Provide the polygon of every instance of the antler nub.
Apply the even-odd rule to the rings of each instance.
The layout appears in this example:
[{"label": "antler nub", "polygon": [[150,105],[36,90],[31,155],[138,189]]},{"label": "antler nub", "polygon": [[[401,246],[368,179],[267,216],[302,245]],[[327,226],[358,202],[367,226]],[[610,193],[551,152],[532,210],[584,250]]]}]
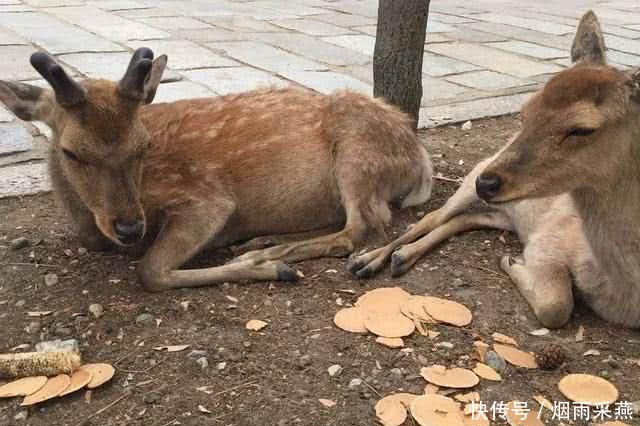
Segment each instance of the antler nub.
[{"label": "antler nub", "polygon": [[138,100],[143,100],[145,97],[145,90],[144,85],[152,66],[152,62],[154,55],[152,51],[148,48],[143,47],[137,49],[134,53],[128,66],[127,70],[119,83],[119,90],[122,95]]},{"label": "antler nub", "polygon": [[56,96],[56,100],[60,105],[67,106],[77,105],[85,100],[85,92],[83,88],[69,76],[59,64],[50,56],[43,52],[37,52],[31,55],[30,61],[32,65],[41,76],[50,84],[54,91]]}]

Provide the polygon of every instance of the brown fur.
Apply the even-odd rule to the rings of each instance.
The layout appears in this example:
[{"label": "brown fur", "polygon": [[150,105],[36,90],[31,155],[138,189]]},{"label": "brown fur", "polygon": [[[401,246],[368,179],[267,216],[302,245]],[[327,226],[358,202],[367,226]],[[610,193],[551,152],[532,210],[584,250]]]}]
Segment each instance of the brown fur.
[{"label": "brown fur", "polygon": [[[419,204],[430,196],[431,169],[428,157],[413,131],[408,117],[384,102],[346,91],[327,96],[300,89],[267,89],[210,99],[188,100],[168,104],[142,105],[137,100],[124,96],[117,84],[103,80],[87,80],[82,83],[87,99],[82,105],[68,109],[56,104],[49,90],[23,101],[44,112],[37,117],[51,126],[55,136],[50,149],[50,168],[54,189],[78,224],[81,240],[89,248],[100,248],[119,242],[113,224],[116,219],[144,220],[148,230],[159,230],[158,236],[140,263],[138,273],[146,289],[153,290],[204,285],[246,279],[296,279],[296,274],[281,261],[297,261],[314,257],[347,255],[372,229],[382,231],[390,219],[389,203]],[[245,247],[264,247],[264,241],[288,241],[288,244],[248,252],[224,266],[199,270],[177,269],[205,246],[223,246],[257,237],[263,238]],[[310,234],[284,236],[322,229],[325,234],[297,242]],[[62,150],[72,151],[84,164],[69,158]],[[0,98],[10,107],[10,97],[0,90]],[[328,230],[342,227],[331,235]],[[153,93],[153,86],[144,93]]]},{"label": "brown fur", "polygon": [[[592,11],[582,19],[573,48],[575,67],[557,74],[522,110],[522,129],[510,143],[495,155],[479,164],[465,179],[461,187],[442,208],[429,214],[404,235],[387,246],[350,260],[349,269],[360,276],[368,276],[380,269],[388,258],[392,255],[392,273],[399,274],[411,267],[420,256],[448,237],[462,231],[487,227],[516,231],[525,246],[522,260],[503,257],[501,264],[544,325],[550,327],[561,327],[570,317],[574,301],[572,285],[598,315],[614,323],[636,328],[640,327],[640,129],[640,111],[637,104],[639,79],[637,74],[624,73],[604,64],[604,47],[598,22]],[[476,179],[497,176],[502,180],[498,191],[489,200],[492,211],[482,214],[464,213],[478,199]]]}]

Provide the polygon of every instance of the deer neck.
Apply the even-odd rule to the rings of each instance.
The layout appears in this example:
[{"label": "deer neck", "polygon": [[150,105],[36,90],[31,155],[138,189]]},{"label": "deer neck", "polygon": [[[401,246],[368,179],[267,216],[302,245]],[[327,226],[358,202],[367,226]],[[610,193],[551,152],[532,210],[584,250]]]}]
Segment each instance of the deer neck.
[{"label": "deer neck", "polygon": [[608,181],[600,188],[590,187],[573,191],[571,195],[584,222],[584,232],[603,273],[613,282],[635,287],[640,279],[640,145],[640,130],[635,135],[631,150],[628,160],[619,165]]}]

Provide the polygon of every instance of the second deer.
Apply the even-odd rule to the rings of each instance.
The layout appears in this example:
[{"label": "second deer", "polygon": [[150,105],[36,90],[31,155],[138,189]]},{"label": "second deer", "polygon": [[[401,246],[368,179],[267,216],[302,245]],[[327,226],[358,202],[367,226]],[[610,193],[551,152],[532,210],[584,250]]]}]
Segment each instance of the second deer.
[{"label": "second deer", "polygon": [[[522,258],[503,257],[499,263],[546,327],[560,327],[569,320],[574,304],[573,284],[579,294],[599,316],[614,323],[635,328],[640,327],[640,73],[620,71],[606,64],[604,40],[596,15],[590,11],[584,15],[578,27],[571,54],[575,66],[558,74],[522,108],[522,129],[499,153],[477,165],[443,207],[429,214],[405,234],[385,247],[350,259],[349,269],[362,278],[379,271],[390,256],[392,275],[403,274],[426,252],[456,233],[475,229],[492,228],[515,231],[525,246]],[[475,202],[483,199],[492,209],[482,213],[464,212]]]}]

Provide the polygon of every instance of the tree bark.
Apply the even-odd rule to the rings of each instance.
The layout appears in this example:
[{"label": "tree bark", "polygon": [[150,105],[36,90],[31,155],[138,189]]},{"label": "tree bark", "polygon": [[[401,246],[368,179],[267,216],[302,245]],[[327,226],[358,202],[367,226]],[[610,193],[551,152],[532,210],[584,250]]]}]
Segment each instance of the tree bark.
[{"label": "tree bark", "polygon": [[427,20],[430,0],[379,0],[377,31],[373,64],[374,86],[374,96],[380,97],[397,106],[412,117],[415,121],[414,128],[417,129],[422,92],[422,69]]}]

